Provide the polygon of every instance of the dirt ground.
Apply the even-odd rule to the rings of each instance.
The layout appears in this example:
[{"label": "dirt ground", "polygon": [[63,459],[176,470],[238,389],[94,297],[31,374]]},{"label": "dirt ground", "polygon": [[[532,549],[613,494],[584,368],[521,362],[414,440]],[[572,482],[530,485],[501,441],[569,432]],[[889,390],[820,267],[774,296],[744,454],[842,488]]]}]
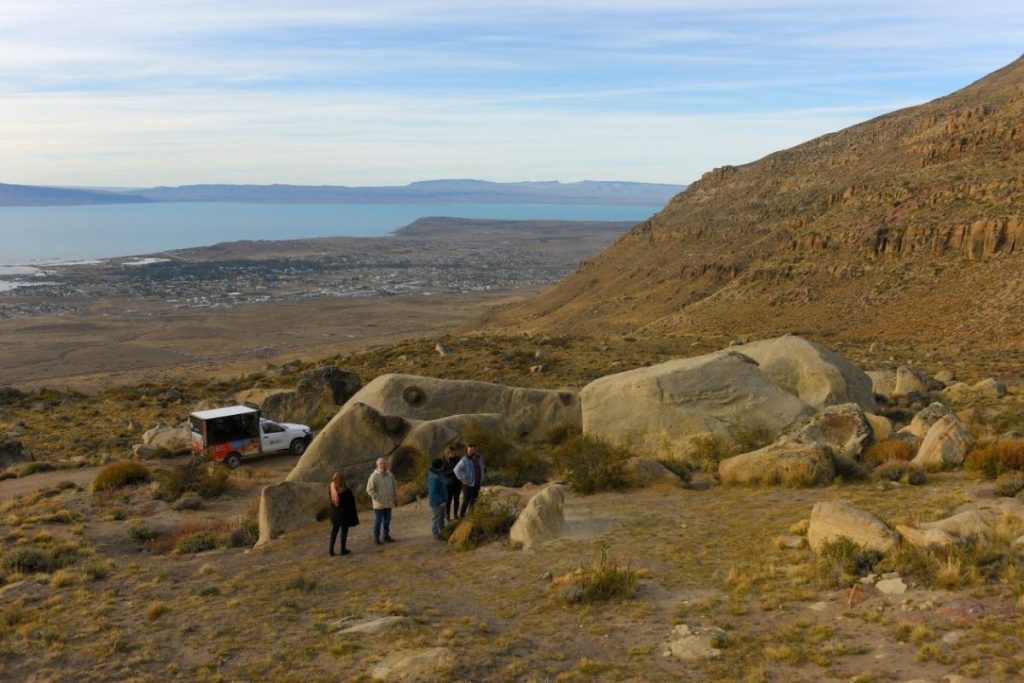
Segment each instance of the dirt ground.
[{"label": "dirt ground", "polygon": [[[287,458],[242,467],[232,474],[232,491],[197,511],[177,511],[137,490],[106,498],[70,486],[32,505],[82,512],[83,521],[70,525],[7,519],[6,543],[45,534],[74,536],[112,563],[106,576],[91,580],[72,571],[62,581],[34,574],[0,589],[5,628],[0,664],[6,680],[283,680],[288,681],[369,680],[373,667],[391,654],[447,646],[457,662],[417,680],[497,681],[821,681],[877,681],[938,680],[952,672],[966,673],[968,680],[1017,680],[1022,624],[1006,588],[986,586],[959,592],[912,589],[902,596],[882,596],[871,587],[859,594],[818,588],[806,573],[815,560],[808,550],[779,550],[773,540],[807,515],[815,501],[842,497],[887,519],[933,519],[981,489],[959,474],[939,475],[922,487],[884,487],[871,483],[804,490],[711,488],[698,490],[673,485],[590,496],[568,495],[564,536],[524,552],[499,542],[460,552],[429,537],[429,508],[421,501],[396,509],[392,529],[397,543],[376,547],[371,540],[372,513],[364,511],[350,538],[351,556],[327,557],[327,524],[315,524],[255,549],[222,549],[190,555],[159,552],[156,545],[133,541],[126,528],[140,517],[162,534],[224,522],[250,511],[260,488],[289,471]],[[637,570],[641,579],[634,599],[572,606],[553,599],[552,579],[596,560],[604,550],[613,561]],[[685,663],[665,653],[678,624],[723,630],[719,658]],[[339,635],[344,618],[408,617],[378,635]],[[109,518],[115,508],[124,519]]]}]

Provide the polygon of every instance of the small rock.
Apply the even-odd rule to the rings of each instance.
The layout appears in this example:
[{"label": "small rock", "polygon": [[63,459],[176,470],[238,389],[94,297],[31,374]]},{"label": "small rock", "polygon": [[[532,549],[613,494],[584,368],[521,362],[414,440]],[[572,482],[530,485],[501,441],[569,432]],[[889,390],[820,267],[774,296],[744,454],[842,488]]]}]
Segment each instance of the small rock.
[{"label": "small rock", "polygon": [[433,680],[443,676],[444,672],[449,671],[455,666],[456,657],[453,651],[446,647],[436,647],[394,652],[373,667],[370,672],[371,677],[376,680],[389,681],[412,681]]},{"label": "small rock", "polygon": [[972,391],[977,395],[993,398],[1001,398],[1005,396],[1007,392],[1006,384],[990,377],[983,380],[977,383],[971,387]]},{"label": "small rock", "polygon": [[823,601],[822,601],[811,604],[808,607],[809,610],[820,612],[824,611],[828,609],[828,603]]},{"label": "small rock", "polygon": [[965,632],[960,630],[953,630],[943,635],[941,640],[945,645],[955,646],[959,644],[965,636]]},{"label": "small rock", "polygon": [[788,550],[798,550],[804,548],[807,543],[806,537],[797,535],[784,535],[776,538],[776,548]]},{"label": "small rock", "polygon": [[896,578],[885,579],[880,581],[875,584],[876,589],[883,594],[888,595],[903,595],[907,590],[907,586],[902,579],[897,576]]},{"label": "small rock", "polygon": [[371,616],[360,619],[346,618],[334,622],[334,632],[340,635],[351,634],[360,634],[364,635],[381,633],[409,627],[413,624],[413,619],[406,617],[394,616],[375,617]]},{"label": "small rock", "polygon": [[678,659],[688,661],[717,658],[721,656],[721,650],[715,646],[724,632],[716,628],[707,629],[700,631],[692,628],[685,624],[675,626],[674,633],[676,638],[667,644],[670,653]]}]

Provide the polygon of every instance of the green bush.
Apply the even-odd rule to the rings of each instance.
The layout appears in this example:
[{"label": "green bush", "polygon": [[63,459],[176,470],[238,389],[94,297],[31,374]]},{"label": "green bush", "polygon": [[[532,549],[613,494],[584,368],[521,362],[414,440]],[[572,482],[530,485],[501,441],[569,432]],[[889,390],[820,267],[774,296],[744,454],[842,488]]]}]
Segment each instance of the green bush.
[{"label": "green bush", "polygon": [[140,463],[129,461],[123,461],[110,464],[99,471],[93,483],[93,491],[99,491],[112,490],[145,483],[151,481],[151,471]]},{"label": "green bush", "polygon": [[235,526],[231,530],[228,537],[228,546],[232,548],[250,547],[254,546],[259,539],[259,527],[258,522],[255,517],[244,517],[239,519]]},{"label": "green bush", "polygon": [[489,492],[481,495],[467,513],[465,518],[472,526],[472,533],[464,547],[473,548],[483,544],[506,536],[517,518],[518,512],[518,506],[516,502],[510,501],[499,502],[497,496]]},{"label": "green bush", "polygon": [[597,563],[581,567],[572,578],[571,585],[560,593],[562,600],[570,604],[577,604],[612,601],[631,598],[635,593],[638,577],[637,572],[629,566],[622,567],[609,559],[607,547],[602,544],[600,558]]},{"label": "green bush", "polygon": [[549,455],[545,452],[545,447],[529,444],[516,449],[506,457],[501,467],[493,467],[490,462],[486,462],[485,483],[492,485],[502,485],[512,487],[519,487],[529,483],[539,484],[547,481],[550,473]]},{"label": "green bush", "polygon": [[624,490],[630,487],[633,483],[627,473],[625,463],[632,456],[629,451],[588,435],[579,435],[568,440],[553,450],[552,455],[554,462],[564,471],[567,480],[575,491],[584,495],[613,490]]},{"label": "green bush", "polygon": [[1015,440],[992,442],[984,442],[977,444],[967,456],[964,465],[966,470],[974,472],[990,479],[996,478],[1005,472],[1024,470],[1024,439],[1013,439]]},{"label": "green bush", "polygon": [[74,564],[81,559],[82,553],[78,547],[70,544],[62,544],[50,547],[27,547],[17,548],[6,553],[3,558],[3,568],[9,571],[24,573],[50,573]]},{"label": "green bush", "polygon": [[218,544],[218,539],[215,533],[208,531],[201,531],[182,535],[177,541],[173,550],[180,554],[193,554],[215,549]]}]

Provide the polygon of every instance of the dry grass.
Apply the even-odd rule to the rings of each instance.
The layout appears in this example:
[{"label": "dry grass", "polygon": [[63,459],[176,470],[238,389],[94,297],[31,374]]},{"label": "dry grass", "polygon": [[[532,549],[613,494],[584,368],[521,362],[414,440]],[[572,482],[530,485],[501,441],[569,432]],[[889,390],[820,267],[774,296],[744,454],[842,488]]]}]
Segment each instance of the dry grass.
[{"label": "dry grass", "polygon": [[912,442],[896,439],[888,439],[871,445],[863,454],[862,460],[866,465],[876,466],[893,461],[910,461],[915,457],[917,449]]},{"label": "dry grass", "polygon": [[1024,439],[1009,440],[994,442],[984,442],[977,444],[967,456],[964,465],[965,469],[991,479],[1009,471],[1019,471],[1024,470]]}]

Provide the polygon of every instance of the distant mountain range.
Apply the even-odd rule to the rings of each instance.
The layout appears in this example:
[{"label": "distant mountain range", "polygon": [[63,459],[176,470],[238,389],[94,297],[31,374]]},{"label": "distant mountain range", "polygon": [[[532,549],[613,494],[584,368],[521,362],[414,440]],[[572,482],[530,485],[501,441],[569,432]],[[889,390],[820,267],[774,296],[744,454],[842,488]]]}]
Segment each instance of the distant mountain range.
[{"label": "distant mountain range", "polygon": [[98,204],[155,202],[328,203],[367,203],[400,204],[418,203],[603,204],[663,205],[686,186],[613,181],[585,181],[564,184],[558,181],[501,183],[476,180],[429,180],[398,186],[361,187],[282,185],[193,185],[129,190],[120,192],[0,184],[0,206]]}]

